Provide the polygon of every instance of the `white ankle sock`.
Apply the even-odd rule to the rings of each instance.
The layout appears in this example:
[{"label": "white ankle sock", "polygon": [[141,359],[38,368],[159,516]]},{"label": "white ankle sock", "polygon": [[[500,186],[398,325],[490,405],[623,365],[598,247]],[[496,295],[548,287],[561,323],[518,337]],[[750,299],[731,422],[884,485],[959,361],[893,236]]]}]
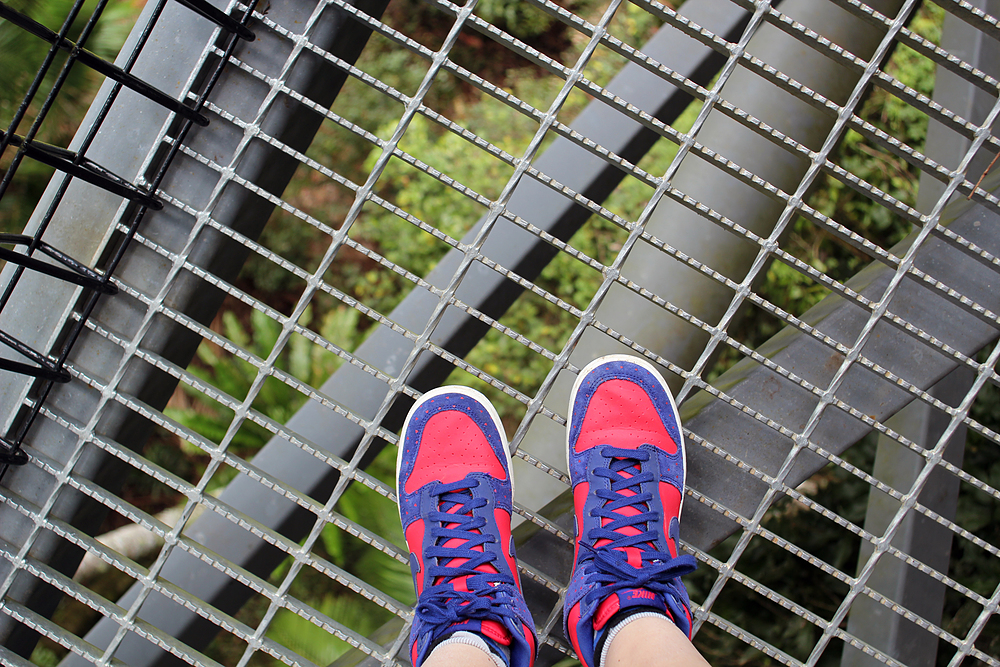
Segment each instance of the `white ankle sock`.
[{"label": "white ankle sock", "polygon": [[620,631],[627,625],[635,620],[646,617],[658,617],[670,620],[665,614],[655,611],[644,611],[630,615],[623,619],[607,630],[607,633],[603,641],[603,647],[596,667],[604,667],[606,658],[613,640]]},{"label": "white ankle sock", "polygon": [[463,630],[454,633],[439,643],[435,647],[431,653],[448,644],[464,644],[476,647],[487,653],[492,659],[497,667],[509,667],[502,657],[496,654],[482,637],[475,633]]}]

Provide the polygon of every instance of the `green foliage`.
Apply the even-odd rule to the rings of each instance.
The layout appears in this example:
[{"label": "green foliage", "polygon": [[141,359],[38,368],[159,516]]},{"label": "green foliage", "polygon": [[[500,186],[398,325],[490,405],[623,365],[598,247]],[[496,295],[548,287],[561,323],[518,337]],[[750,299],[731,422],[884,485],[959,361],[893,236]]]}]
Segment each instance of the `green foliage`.
[{"label": "green foliage", "polygon": [[[316,548],[318,554],[404,603],[413,604],[414,593],[408,567],[331,523],[324,527]],[[293,581],[290,594],[309,603],[322,613],[361,634],[369,634],[391,617],[390,613],[314,570],[303,568]],[[295,613],[281,609],[269,625],[268,636],[317,664],[329,664],[351,646]],[[347,519],[402,547],[404,543],[394,503],[364,485],[352,484],[343,494],[335,509]],[[204,341],[197,351],[198,363],[191,366],[192,373],[237,399],[245,398],[257,374],[257,366]],[[342,362],[340,356],[295,334],[273,364],[312,386],[319,386]],[[233,343],[260,360],[268,357],[281,334],[281,325],[256,309],[250,311],[247,324],[232,311],[224,311],[221,320],[222,333]],[[191,404],[166,410],[167,415],[203,436],[219,443],[232,421],[233,413],[186,385],[180,385]],[[267,378],[253,403],[254,409],[279,422],[287,421],[306,399],[303,394],[275,378]],[[325,313],[319,320],[318,334],[350,351],[360,342],[359,311],[342,305]],[[271,432],[255,424],[245,423],[233,438],[230,449],[249,456],[267,442]],[[393,479],[394,451],[387,449],[375,459],[366,472],[386,481]],[[230,649],[224,638],[213,644],[208,653],[225,661]],[[291,557],[270,576],[276,584],[287,575]],[[181,448],[191,456],[201,454],[200,448],[182,441]],[[214,489],[229,480],[227,475],[217,475],[209,486]],[[300,323],[308,328],[314,317],[308,308]]]},{"label": "green foliage", "polygon": [[[400,159],[391,158],[379,179],[379,194],[414,217],[453,239],[460,240],[488,210],[459,190],[423,173]],[[483,197],[496,198],[514,171],[505,162],[473,147],[467,140],[418,115],[412,121],[399,147]],[[426,275],[451,247],[414,224],[379,206],[368,205],[352,229],[352,235],[365,245],[373,248],[389,260],[418,275]],[[536,126],[529,120],[504,105],[491,100],[469,110],[469,130],[488,136],[500,148],[514,155],[523,151]],[[413,286],[406,278],[380,268],[374,268],[361,274],[352,286],[352,293],[382,312],[389,312]],[[382,152],[376,148],[369,153],[364,164],[364,172],[371,172]],[[394,121],[377,132],[384,136],[390,135],[396,125]],[[530,81],[517,88],[530,89],[535,82]]]},{"label": "green foliage", "polygon": [[[20,104],[50,48],[48,43],[7,21],[0,22],[0,51],[3,55],[5,67],[0,68],[0,118],[9,121]],[[105,59],[113,60],[124,42],[137,14],[137,8],[130,2],[108,4],[86,43],[88,50]],[[100,77],[84,66],[76,65],[71,71],[55,103],[54,111],[64,123],[78,117],[81,106],[87,104]],[[75,0],[11,0],[7,5],[58,33],[67,18]],[[69,40],[77,40],[95,8],[98,0],[88,0],[77,15],[67,34]],[[41,88],[41,95],[51,88],[66,57],[58,57],[48,71]]]},{"label": "green foliage", "polygon": [[[910,232],[911,226],[908,220],[831,176],[825,176],[818,180],[808,202],[813,208],[855,233],[885,248],[891,247]],[[833,159],[841,166],[907,206],[915,206],[920,172],[917,168],[883,149],[853,130],[847,130]],[[783,249],[833,279],[845,282],[871,261],[871,257],[836,237],[823,226],[800,217],[793,221],[782,242]],[[858,112],[862,118],[891,135],[905,140],[913,149],[922,150],[927,130],[927,117],[911,105],[879,87],[875,87]],[[755,291],[770,302],[794,315],[800,315],[828,294],[827,288],[784,262],[774,261]],[[885,70],[905,84],[928,96],[933,90],[935,69],[932,61],[899,44]],[[783,323],[762,313],[758,308],[749,306],[743,310],[745,317],[730,328],[732,335],[754,349],[779,331]],[[934,42],[939,41],[944,11],[936,5],[924,3],[909,27]],[[724,349],[709,377],[714,378],[738,360],[740,355],[730,349]]]},{"label": "green foliage", "polygon": [[[856,232],[887,247],[902,239],[910,230],[910,223],[883,206],[872,203],[869,199],[835,179],[829,178],[813,196],[811,203],[815,208]],[[852,130],[845,135],[839,150],[838,162],[845,168],[896,199],[911,206],[915,204],[920,172],[917,168],[880,148],[873,147],[872,142]],[[927,116],[921,111],[881,87],[875,87],[858,114],[878,128],[920,150],[923,146],[927,130]],[[935,70],[933,62],[904,45],[898,45],[885,71],[922,94],[930,96],[933,91]],[[935,43],[939,42],[944,10],[937,5],[924,3],[909,27]],[[852,274],[870,259],[841,246],[833,250],[841,261],[834,273],[841,280]]]},{"label": "green foliage", "polygon": [[[409,567],[332,524],[324,526],[314,552],[404,604],[416,603]],[[363,635],[368,635],[392,618],[391,613],[310,568],[303,568],[296,577],[289,591],[291,595],[306,602],[330,618]],[[337,503],[336,510],[348,520],[373,532],[399,547],[406,549],[397,509],[393,502],[369,488],[355,483],[348,487]],[[269,637],[320,665],[328,664],[351,648],[348,643],[332,636],[325,630],[289,611],[280,610],[267,630]],[[395,450],[387,447],[375,457],[367,472],[387,483],[394,483]],[[291,563],[291,556],[270,577],[276,584],[284,578]]]},{"label": "green foliage", "polygon": [[[477,193],[491,199],[496,198],[513,173],[509,165],[468,143],[465,139],[417,115],[404,136],[399,147]],[[487,210],[468,196],[395,158],[388,163],[379,182],[387,184],[379,193],[418,219],[459,241]],[[419,275],[426,275],[449,249],[448,245],[383,208],[369,206],[351,233],[392,261]],[[466,358],[471,364],[528,394],[536,390],[549,370],[549,361],[520,343],[494,330],[489,332]],[[523,295],[500,321],[548,350],[559,350],[577,321],[573,315],[530,294]],[[519,113],[489,98],[467,109],[464,125],[511,155],[521,156],[538,126]],[[586,307],[601,282],[602,274],[566,253],[558,253],[534,282],[579,308]],[[382,312],[389,312],[413,286],[407,279],[385,270],[371,270],[353,284],[352,293]],[[574,248],[605,264],[612,262],[627,233],[596,215],[569,241]],[[637,220],[653,191],[648,186],[633,178],[626,178],[604,205],[628,220]],[[522,403],[459,370],[447,382],[473,385],[491,397],[505,421],[517,421]],[[522,99],[550,99],[558,91],[559,81],[526,79],[514,82],[513,93]],[[642,162],[642,167],[653,173],[663,173],[676,153],[676,145],[667,141],[658,142]],[[624,19],[642,30],[650,29],[650,21],[639,21],[629,12]],[[698,109],[693,108],[676,124],[683,129],[692,123]],[[370,172],[381,152],[376,149],[369,154],[364,169]],[[386,126],[379,135],[387,135],[392,129]],[[567,113],[571,116],[579,110],[579,105]]]},{"label": "green foliage", "polygon": [[[305,154],[357,184],[363,183],[367,177],[366,159],[374,148],[370,141],[331,122],[324,122]],[[263,230],[260,243],[305,270],[312,270],[316,258],[324,252],[332,239],[285,210],[277,209]],[[332,227],[344,219],[354,198],[354,192],[329,180],[327,176],[301,165],[282,197],[291,204],[310,212]],[[426,73],[428,64],[407,50],[398,48],[374,35],[361,55],[357,67],[406,95],[414,92]],[[350,77],[332,108],[333,112],[360,125],[381,138],[389,138],[400,117],[400,107],[386,104],[384,94]],[[278,293],[299,287],[297,279],[257,254],[252,253],[241,274],[255,292]],[[349,285],[367,280],[367,267],[345,250],[341,250],[330,272],[338,284]],[[459,92],[453,79],[439,77],[424,102],[432,107],[449,106]],[[390,3],[389,11],[405,12],[397,19],[413,22],[404,29],[412,35],[420,24],[412,17],[422,15],[424,3],[418,1],[413,5],[405,1]]]},{"label": "green foliage", "polygon": [[[790,312],[801,313],[817,303],[828,293],[827,289],[802,273],[783,262],[775,261],[770,265],[766,276],[768,285],[773,287],[777,297],[774,304]],[[834,260],[827,264],[817,258],[814,262],[814,268],[825,273]]]},{"label": "green foliage", "polygon": [[[351,647],[348,643],[332,635],[326,630],[288,610],[282,609],[276,614],[269,627],[267,636],[318,665],[327,665],[331,663]],[[378,625],[364,603],[360,598],[345,595],[335,595],[321,598],[317,610],[332,619],[347,618],[363,619],[358,632],[368,634],[377,629]],[[275,659],[275,665],[284,664]]]},{"label": "green foliage", "polygon": [[[198,362],[189,369],[191,373],[237,400],[245,399],[258,373],[258,366],[226,351],[205,340],[196,352]],[[167,416],[215,443],[220,443],[230,427],[234,414],[231,409],[212,400],[191,386],[181,383],[180,388],[189,401],[184,405],[164,409]],[[313,386],[319,386],[341,363],[341,358],[331,351],[313,343],[303,336],[294,333],[275,361],[274,366]],[[222,332],[230,341],[258,359],[267,359],[281,332],[281,325],[260,311],[250,310],[248,328],[233,311],[224,311],[221,318]],[[280,423],[286,422],[307,399],[301,392],[274,377],[267,377],[251,405],[256,411]],[[359,312],[353,308],[342,306],[326,313],[320,320],[318,334],[346,349],[353,349],[359,340],[358,324]],[[272,436],[269,430],[247,419],[231,440],[231,448],[238,453],[256,452]],[[196,456],[204,453],[198,446],[181,439],[180,446],[188,455]],[[302,326],[308,327],[312,319],[312,310],[308,307],[301,321]]]},{"label": "green foliage", "polygon": [[526,39],[536,37],[548,31],[556,20],[552,16],[529,3],[518,0],[480,0],[477,4],[475,12],[484,19],[504,29],[515,37]]},{"label": "green foliage", "polygon": [[[381,181],[392,185],[384,196],[414,216],[459,241],[487,211],[482,205],[455,189],[416,170],[401,160],[392,159],[387,166]],[[512,169],[505,163],[480,150],[473,149],[466,140],[451,132],[445,132],[422,117],[416,117],[404,137],[402,148],[487,198],[495,198],[512,173]],[[356,227],[365,244],[373,246],[388,259],[419,275],[426,275],[451,247],[386,210],[371,206]],[[515,377],[506,376],[505,380],[526,389],[544,377],[544,359],[505,336],[490,335],[469,357],[471,363],[484,366],[487,372],[499,375],[498,360],[515,371]],[[533,130],[524,117],[505,106],[484,102],[470,116],[483,128],[503,128],[503,135],[492,138],[500,147],[512,154],[519,154]],[[411,283],[403,277],[384,271],[372,271],[354,289],[362,298],[385,312],[395,306],[411,288]],[[547,321],[536,305],[521,300],[504,321],[542,345],[551,344],[556,331],[565,327],[566,322]],[[569,264],[562,255],[549,270],[558,272]],[[366,169],[373,167],[380,151],[373,151],[366,163]],[[571,282],[569,275],[563,274],[561,282]],[[515,401],[506,406],[512,410],[518,405]],[[461,377],[449,380],[462,382]]]},{"label": "green foliage", "polygon": [[48,646],[42,645],[38,645],[33,651],[31,655],[31,662],[39,667],[57,667],[60,661],[61,657],[57,652]]},{"label": "green foliage", "polygon": [[[410,570],[407,566],[351,536],[333,524],[328,524],[323,530],[321,537],[324,548],[332,561],[343,566],[350,572],[364,579],[395,599],[413,605],[415,598]],[[372,490],[360,484],[353,484],[343,495],[337,505],[337,510],[346,518],[365,527],[401,549],[405,549],[405,542],[399,520],[398,510],[394,503]],[[367,472],[383,479],[394,486],[395,450],[388,448],[380,453]]]},{"label": "green foliage", "polygon": [[[392,158],[379,181],[390,185],[382,190],[393,203],[445,234],[460,240],[485,211],[481,205],[440,181],[418,171],[401,160]],[[420,115],[413,119],[400,147],[430,165],[459,180],[465,185],[487,197],[496,196],[495,189],[509,178],[510,169],[498,160],[481,151],[472,151],[469,142],[450,132],[443,132]],[[419,275],[425,275],[447,251],[449,246],[385,209],[373,206],[366,209],[366,213],[354,229],[366,243],[375,245],[385,257]],[[372,170],[381,151],[374,149],[364,164],[366,171]]]}]

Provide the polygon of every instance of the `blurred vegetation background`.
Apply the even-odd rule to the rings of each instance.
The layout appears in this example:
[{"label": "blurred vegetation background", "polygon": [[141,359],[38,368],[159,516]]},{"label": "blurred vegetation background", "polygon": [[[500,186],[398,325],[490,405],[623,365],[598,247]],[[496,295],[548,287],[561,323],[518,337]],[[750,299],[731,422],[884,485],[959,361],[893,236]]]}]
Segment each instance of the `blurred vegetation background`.
[{"label": "blurred vegetation background", "polygon": [[[479,215],[478,205],[433,178],[414,179],[403,163],[392,161],[380,182],[381,195],[458,239]],[[430,164],[446,165],[475,191],[494,198],[507,179],[498,161],[418,115],[400,147]],[[535,131],[534,122],[455,83],[434,86],[427,104],[515,155]],[[800,560],[758,539],[740,560],[740,569],[772,589],[808,591],[812,610],[828,618],[845,593],[827,577],[806,577]],[[909,232],[909,225],[834,179],[827,179],[811,194],[810,205],[886,248]],[[762,639],[786,647],[795,658],[806,659],[819,631],[802,619],[792,623],[760,597],[733,595],[722,597],[712,610]],[[561,23],[517,0],[480,0],[476,13],[565,63],[580,49],[580,40]],[[316,552],[404,602],[414,601],[407,567],[327,526]],[[519,64],[483,38],[459,41],[452,57],[523,99],[550,99],[560,82]],[[439,260],[443,250],[415,227],[407,231],[384,209],[372,207],[356,240],[422,276]],[[848,132],[839,148],[839,164],[900,201],[914,205],[919,173],[908,163],[870,147],[859,134]],[[2,21],[0,25],[0,117],[9,123],[47,50],[40,41]],[[346,248],[332,269],[335,285],[382,313],[390,313],[412,284]],[[305,567],[288,592],[334,618],[353,618],[356,631],[370,634],[391,615]],[[854,573],[858,548],[818,529],[810,514],[781,501],[772,510],[767,527],[839,569]],[[490,335],[469,355],[468,362],[494,375],[503,362],[506,381],[530,396],[539,387],[550,363],[506,336]],[[803,218],[795,222],[783,246],[812,266],[843,282],[869,260]],[[77,66],[41,129],[40,139],[64,147],[72,137],[100,80]],[[264,230],[262,244],[301,267],[312,266],[326,247],[319,231],[278,209]],[[349,647],[293,613],[281,611],[273,621],[267,635],[318,664],[329,664]],[[360,137],[335,134],[324,125],[308,153],[347,178],[362,183],[378,152]],[[235,301],[228,301],[212,327],[248,351],[266,357],[279,333],[279,324]],[[557,351],[577,321],[570,314],[521,299],[501,321],[544,347]],[[926,133],[926,116],[878,88],[864,103],[862,117],[921,151]],[[833,465],[814,477],[809,495],[857,524],[863,523],[869,486]],[[360,344],[370,327],[357,312],[328,296],[315,299],[303,323],[348,351]],[[234,414],[182,384],[167,408],[166,415],[214,442],[221,440]],[[827,290],[781,262],[773,262],[758,292],[786,312],[801,313],[825,296]],[[235,398],[245,396],[257,369],[211,344],[203,343],[190,370]],[[337,507],[345,517],[403,545],[395,507],[373,491],[354,484]],[[0,231],[20,231],[49,177],[47,168],[26,161],[0,202]],[[311,210],[319,204],[332,227],[346,214],[351,198],[311,170],[301,169],[283,195],[290,204]],[[302,287],[264,258],[254,255],[244,268],[237,287],[280,309],[296,299]],[[412,65],[407,54],[374,40],[358,67],[398,90],[413,90],[426,70]],[[193,481],[199,479],[210,458],[196,446],[161,430],[144,451],[149,460]],[[594,292],[600,276],[562,253],[544,271],[537,283],[573,303]],[[275,365],[318,387],[342,360],[295,336]],[[695,641],[715,667],[770,664],[773,660],[707,623]],[[142,5],[137,1],[110,3],[87,48],[113,59]],[[989,597],[999,564],[992,555],[958,542],[951,577]],[[343,117],[363,118],[384,137],[394,128],[397,111],[380,103],[380,93],[360,85],[338,100]],[[961,495],[958,522],[991,544],[1000,544],[1000,516],[993,498],[970,491]],[[448,29],[439,12],[417,0],[397,0],[390,5],[388,21],[416,39]],[[930,61],[898,45],[887,68],[895,78],[930,96],[935,73]],[[305,402],[301,393],[270,377],[252,407],[281,423]],[[595,218],[570,241],[574,247],[602,261],[610,261],[621,231]],[[1000,481],[995,445],[970,432],[965,469],[996,486]],[[659,23],[643,10],[625,2],[612,29],[637,47],[652,35]],[[137,474],[126,486],[125,499],[153,513],[183,501]],[[7,3],[57,30],[73,0],[11,0]],[[779,325],[750,308],[731,334],[753,348],[775,334]],[[604,205],[627,219],[637,219],[649,193],[643,185],[625,182]],[[946,604],[944,629],[961,636],[973,622],[977,606],[950,590]],[[1000,406],[994,385],[986,384],[972,415],[988,427],[1000,430]],[[248,459],[269,439],[269,431],[248,422],[230,448]],[[910,28],[937,44],[944,12],[926,2]],[[476,384],[495,402],[508,428],[519,422],[524,406],[482,382]],[[89,609],[67,600],[58,613],[81,634],[96,619]],[[676,148],[661,140],[639,166],[651,173],[663,173]],[[222,637],[211,646],[208,655],[224,664],[236,664],[244,648]],[[622,64],[600,53],[587,71],[599,84],[608,81]],[[113,600],[130,582],[113,571],[90,585]],[[874,438],[851,448],[844,458],[869,471],[874,457]],[[705,566],[687,581],[694,600],[703,599],[715,576]],[[56,665],[64,649],[43,640],[32,658],[39,665]],[[392,484],[394,457],[388,450],[377,458],[368,472]],[[604,0],[574,0],[571,10],[591,19],[604,10]],[[995,656],[1000,650],[1000,633],[985,634],[978,645]],[[253,602],[240,613],[241,620],[254,624],[265,608]],[[719,360],[713,376],[737,360],[729,350]],[[840,663],[835,651],[827,651],[819,663],[825,667]],[[92,0],[73,24],[71,36],[80,32]],[[250,664],[269,665],[274,659],[258,652]],[[712,555],[724,560],[733,543],[725,542]],[[583,105],[581,97],[562,115],[570,119]],[[226,484],[227,475],[215,475],[209,490]],[[677,126],[693,122],[694,106]],[[938,664],[945,665],[951,651],[940,651]],[[280,582],[290,563],[272,575]],[[10,156],[4,155],[0,170],[8,169]]]}]

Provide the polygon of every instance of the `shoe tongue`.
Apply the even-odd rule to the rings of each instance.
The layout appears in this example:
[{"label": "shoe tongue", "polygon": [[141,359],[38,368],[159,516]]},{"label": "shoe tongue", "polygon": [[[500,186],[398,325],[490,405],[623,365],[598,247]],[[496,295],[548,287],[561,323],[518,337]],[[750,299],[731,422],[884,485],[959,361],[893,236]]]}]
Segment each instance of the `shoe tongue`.
[{"label": "shoe tongue", "polygon": [[502,646],[510,646],[512,642],[512,636],[509,630],[505,626],[498,622],[490,620],[476,619],[470,619],[452,625],[449,629],[449,634],[464,630],[479,634],[496,643]]},{"label": "shoe tongue", "polygon": [[[629,564],[637,568],[642,568],[641,549],[635,546],[630,547],[614,547],[625,555]],[[643,503],[641,508],[636,505],[629,505],[616,510],[615,513],[623,517],[635,516],[647,510],[647,506]],[[630,465],[626,465],[621,469],[615,471],[624,478],[630,478],[640,473],[639,462],[634,462]],[[631,536],[638,535],[645,528],[644,524],[642,529],[636,526],[628,526],[618,529],[619,534]],[[626,496],[636,496],[636,490],[630,487],[619,490],[620,494]],[[619,464],[635,460],[615,458],[612,463]],[[602,546],[608,544],[612,540],[599,540],[595,546]],[[603,526],[609,524],[612,519],[606,518],[602,521]],[[613,468],[617,468],[614,464]]]},{"label": "shoe tongue", "polygon": [[617,472],[622,473],[626,476],[631,476],[640,472],[640,462],[636,459],[624,457],[614,457],[612,460],[612,466]]},{"label": "shoe tongue", "polygon": [[[453,498],[449,499],[443,498],[440,507],[441,511],[451,514],[458,514],[467,499],[471,498],[471,494],[464,494],[462,498]],[[459,548],[464,546],[467,540],[460,538],[453,538],[444,542],[442,546],[448,548]],[[458,567],[467,562],[467,558],[453,558],[441,562],[445,567]],[[500,571],[490,563],[484,563],[474,569],[487,574],[495,574]],[[468,590],[464,577],[456,583],[458,590]],[[483,546],[476,546],[474,550],[480,552],[484,551]],[[443,524],[450,529],[458,524]],[[477,535],[482,533],[478,530],[473,530]],[[435,582],[440,583],[440,579]]]},{"label": "shoe tongue", "polygon": [[666,606],[662,600],[652,592],[646,589],[635,588],[633,589],[623,589],[611,594],[600,603],[593,617],[593,623],[595,631],[600,631],[614,615],[623,610],[634,607],[649,607],[668,614]]},{"label": "shoe tongue", "polygon": [[491,639],[504,646],[510,646],[512,638],[511,634],[504,626],[497,622],[488,620],[485,620],[481,622],[481,632]]},{"label": "shoe tongue", "polygon": [[439,505],[439,510],[448,513],[457,515],[464,505],[472,499],[472,495],[468,490],[443,494],[440,496]]}]

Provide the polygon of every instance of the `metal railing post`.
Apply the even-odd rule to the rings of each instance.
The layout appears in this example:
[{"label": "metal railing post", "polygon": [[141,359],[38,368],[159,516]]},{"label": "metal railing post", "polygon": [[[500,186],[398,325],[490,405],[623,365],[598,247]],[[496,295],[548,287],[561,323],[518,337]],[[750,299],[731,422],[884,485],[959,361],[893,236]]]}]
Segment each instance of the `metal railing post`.
[{"label": "metal railing post", "polygon": [[[933,667],[939,638],[871,598],[864,595],[855,602],[849,615],[848,632],[910,667]],[[946,585],[894,558],[881,558],[869,580],[870,587],[931,623],[940,626]],[[892,545],[940,572],[947,573],[953,533],[946,527],[922,514],[911,512],[897,533]],[[924,463],[923,457],[883,434],[879,439],[873,475],[901,493],[908,491]],[[934,448],[950,418],[927,404],[915,401],[891,418],[886,424],[925,449]],[[939,468],[919,496],[919,503],[945,518],[954,519],[959,489],[958,478]],[[864,527],[872,535],[882,535],[900,506],[898,501],[873,488],[870,493]],[[958,368],[928,392],[946,404],[954,405],[961,401],[972,386],[974,375],[968,368]],[[847,644],[841,663],[842,667],[870,667],[883,664],[873,657]],[[944,457],[956,466],[961,466],[966,432],[964,424],[951,436]],[[863,541],[859,558],[860,569],[875,550],[871,543]]]}]

